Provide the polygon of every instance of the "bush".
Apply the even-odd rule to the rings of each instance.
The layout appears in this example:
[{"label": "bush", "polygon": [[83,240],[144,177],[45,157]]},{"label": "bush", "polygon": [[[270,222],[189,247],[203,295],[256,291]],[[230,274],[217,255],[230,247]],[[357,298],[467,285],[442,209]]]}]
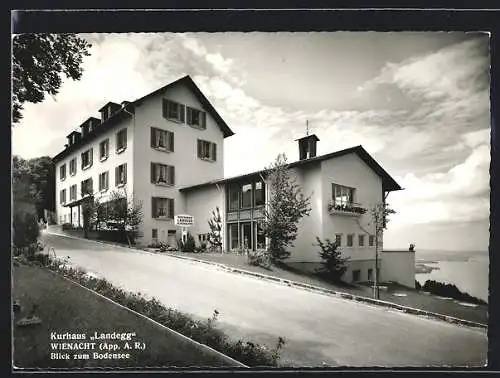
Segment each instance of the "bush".
[{"label": "bush", "polygon": [[269,254],[267,251],[263,250],[259,250],[255,251],[249,250],[247,254],[247,262],[249,265],[256,266],[262,266],[267,267],[270,265],[270,261]]},{"label": "bush", "polygon": [[280,337],[275,348],[269,351],[265,346],[248,341],[233,341],[222,331],[216,328],[219,312],[215,309],[212,317],[204,321],[194,320],[188,315],[177,310],[165,307],[155,298],[147,299],[140,293],[129,293],[114,286],[105,279],[90,277],[82,269],[67,267],[63,261],[51,259],[48,267],[56,271],[90,289],[116,302],[148,317],[171,329],[176,331],[198,342],[202,343],[243,363],[250,366],[268,366],[273,367],[277,366],[281,349],[285,343],[284,339]]},{"label": "bush", "polygon": [[200,253],[208,252],[207,251],[207,243],[205,242],[200,242],[200,245],[195,247],[195,252]]},{"label": "bush", "polygon": [[74,228],[72,224],[70,223],[63,223],[62,226],[62,230],[70,230]]},{"label": "bush", "polygon": [[346,271],[349,258],[343,258],[339,249],[338,251],[338,245],[334,242],[327,238],[323,243],[318,236],[316,238],[317,244],[312,244],[320,247],[319,253],[322,260],[321,264],[321,268],[316,269],[317,273],[323,274],[334,280],[339,281]]},{"label": "bush", "polygon": [[486,302],[478,298],[472,296],[467,293],[461,292],[455,285],[451,284],[447,284],[432,280],[426,280],[422,288],[423,290],[436,295],[455,299],[464,301],[475,304],[486,304]]},{"label": "bush", "polygon": [[189,233],[188,233],[186,238],[186,242],[183,242],[182,237],[179,241],[180,250],[183,252],[195,252],[196,245],[194,237]]},{"label": "bush", "polygon": [[415,289],[417,290],[421,290],[422,288],[421,284],[416,280],[415,281]]},{"label": "bush", "polygon": [[15,247],[20,248],[24,248],[29,246],[34,243],[36,243],[39,236],[39,226],[35,215],[28,213],[23,214],[18,212],[14,217],[13,222],[13,242]]}]

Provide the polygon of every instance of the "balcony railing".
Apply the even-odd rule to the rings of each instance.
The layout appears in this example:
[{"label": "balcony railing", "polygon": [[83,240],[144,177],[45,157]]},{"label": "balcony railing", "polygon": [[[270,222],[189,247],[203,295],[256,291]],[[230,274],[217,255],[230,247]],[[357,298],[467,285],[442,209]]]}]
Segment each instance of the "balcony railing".
[{"label": "balcony railing", "polygon": [[368,211],[359,204],[351,202],[330,201],[328,204],[328,210],[330,214],[335,214],[355,216],[359,216]]}]

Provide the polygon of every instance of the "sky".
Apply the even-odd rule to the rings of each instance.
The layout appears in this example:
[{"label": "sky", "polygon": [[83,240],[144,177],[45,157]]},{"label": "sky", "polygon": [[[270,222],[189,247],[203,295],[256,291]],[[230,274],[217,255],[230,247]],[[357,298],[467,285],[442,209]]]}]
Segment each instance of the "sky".
[{"label": "sky", "polygon": [[228,177],[264,168],[272,162],[278,153],[286,153],[289,162],[298,160],[298,148],[294,140],[305,135],[307,120],[311,132],[319,136],[318,155],[361,144],[405,190],[389,193],[388,204],[397,212],[391,217],[384,239],[385,248],[407,248],[410,243],[416,243],[416,249],[487,250],[489,239],[489,168],[490,162],[489,35],[484,33],[442,32],[368,32],[256,33],[178,33],[80,34],[92,44],[91,55],[84,60],[81,81],[65,79],[59,93],[38,104],[25,104],[22,121],[13,128],[12,153],[27,158],[60,153],[66,143],[65,136],[90,116],[99,116],[98,109],[109,101],[132,101],[184,75],[190,75],[236,135],[225,139],[224,175]]}]

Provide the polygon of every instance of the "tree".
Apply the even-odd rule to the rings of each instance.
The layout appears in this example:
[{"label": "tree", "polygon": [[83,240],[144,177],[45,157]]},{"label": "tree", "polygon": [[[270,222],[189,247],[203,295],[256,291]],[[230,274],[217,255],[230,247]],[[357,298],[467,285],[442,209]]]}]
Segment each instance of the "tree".
[{"label": "tree", "polygon": [[107,207],[109,220],[110,219],[115,222],[117,228],[122,232],[130,247],[139,235],[139,229],[143,218],[142,203],[135,201],[132,196],[128,196],[125,188],[124,187],[123,194],[115,190],[110,195],[110,200]]},{"label": "tree", "polygon": [[213,209],[211,219],[208,220],[208,224],[210,229],[210,232],[208,236],[208,240],[210,244],[211,248],[218,252],[222,251],[222,239],[221,235],[222,227],[222,220],[219,207],[217,206],[215,212]]},{"label": "tree", "polygon": [[[100,203],[98,199],[91,194],[82,201],[81,206],[83,221],[84,238],[88,238],[88,232],[95,227],[98,221],[98,210],[100,206]],[[82,193],[82,198],[85,194],[87,193]]]},{"label": "tree", "polygon": [[13,93],[12,97],[13,105],[13,124],[18,123],[22,116],[23,104],[27,102],[36,103],[42,102],[47,94],[54,96],[58,93],[62,82],[62,74],[74,80],[80,80],[83,71],[82,66],[83,58],[90,55],[89,50],[92,46],[84,39],[80,38],[75,34],[23,34],[14,36],[12,43],[13,64],[12,73],[13,79],[12,83]]},{"label": "tree", "polygon": [[[374,297],[378,299],[379,297],[379,278],[378,274],[379,268],[379,253],[383,245],[383,232],[387,227],[389,220],[389,215],[396,213],[393,209],[390,208],[388,204],[384,201],[376,204],[370,208],[370,212],[369,210],[371,221],[366,225],[374,229],[375,243],[375,263],[374,286]],[[369,233],[369,232],[358,223],[359,225],[365,232]]]},{"label": "tree", "polygon": [[13,194],[14,200],[28,200],[35,204],[38,220],[44,217],[44,209],[55,210],[55,172],[54,165],[51,158],[47,156],[26,160],[18,156],[13,156],[12,165],[12,172]]},{"label": "tree", "polygon": [[346,271],[348,266],[349,257],[342,257],[341,251],[340,251],[336,242],[326,238],[324,242],[318,237],[316,237],[317,244],[312,245],[320,247],[319,253],[322,260],[321,264],[321,268],[317,269],[317,272],[325,275],[329,278],[335,280],[340,280]]},{"label": "tree", "polygon": [[271,193],[268,206],[264,211],[264,218],[261,222],[262,234],[269,238],[269,247],[268,251],[272,263],[279,262],[289,257],[290,253],[288,247],[293,246],[293,242],[297,236],[298,228],[297,224],[303,216],[308,216],[311,210],[310,205],[310,197],[305,197],[300,186],[296,182],[295,178],[292,177],[288,169],[286,155],[280,153],[274,162],[270,167],[266,169],[266,174],[269,180]]}]

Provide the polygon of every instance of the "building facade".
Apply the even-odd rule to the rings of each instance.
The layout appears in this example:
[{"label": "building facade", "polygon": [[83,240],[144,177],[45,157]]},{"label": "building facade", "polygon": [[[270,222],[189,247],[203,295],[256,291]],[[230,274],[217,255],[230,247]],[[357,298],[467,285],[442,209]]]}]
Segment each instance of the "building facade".
[{"label": "building facade", "polygon": [[[180,237],[180,228],[174,224],[174,215],[185,214],[193,216],[195,221],[189,230],[199,244],[206,241],[209,230],[208,221],[214,211],[220,210],[223,227],[222,231],[223,251],[266,249],[267,242],[260,232],[259,224],[271,194],[265,170],[231,178],[223,178],[224,139],[234,134],[192,80],[187,76],[132,102],[108,103],[100,109],[101,119],[90,118],[68,136],[68,143],[63,151],[54,158],[56,166],[56,197],[58,222],[79,226],[83,224],[81,204],[85,197],[91,195],[107,202],[111,192],[118,191],[142,204],[143,218],[139,243],[146,245],[155,242],[163,242],[175,247]],[[373,158],[360,146],[316,157],[317,136],[309,135],[298,140],[299,160],[288,165],[289,171],[301,186],[305,195],[311,196],[311,214],[300,221],[298,236],[291,251],[290,263],[315,268],[321,260],[314,245],[316,237],[335,239],[351,260],[346,277],[348,281],[368,281],[374,278],[375,247],[374,230],[366,210],[376,203],[383,202],[388,192],[402,189]]]}]

